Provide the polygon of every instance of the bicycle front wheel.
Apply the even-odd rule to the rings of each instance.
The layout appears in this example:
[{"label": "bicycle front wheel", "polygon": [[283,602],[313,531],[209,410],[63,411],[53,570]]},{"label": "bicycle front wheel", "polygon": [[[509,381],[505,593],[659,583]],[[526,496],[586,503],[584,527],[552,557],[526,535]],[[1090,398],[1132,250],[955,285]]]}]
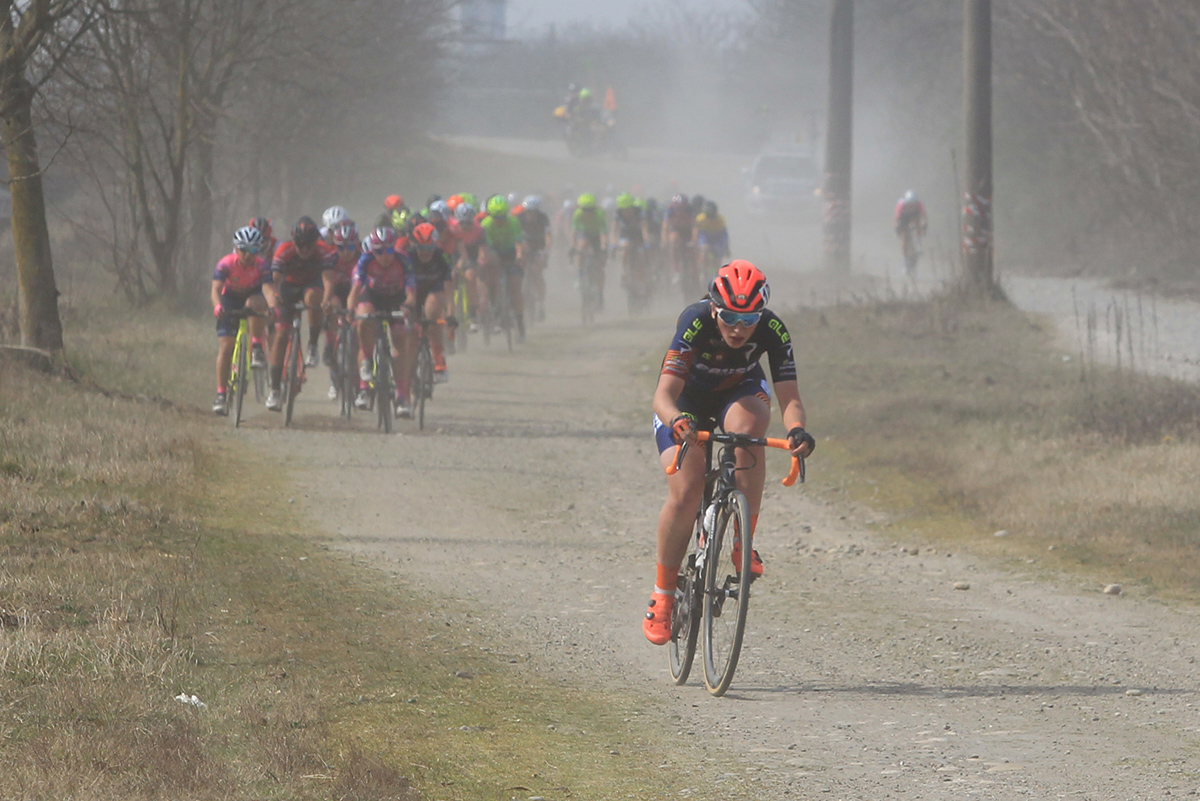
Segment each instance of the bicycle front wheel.
[{"label": "bicycle front wheel", "polygon": [[[718,516],[715,532],[707,539],[705,556],[703,612],[705,685],[713,696],[723,696],[731,684],[739,658],[747,615],[752,577],[751,566],[750,520],[747,501],[743,493],[734,489]],[[739,565],[733,563],[734,543],[741,542]]]},{"label": "bicycle front wheel", "polygon": [[392,375],[391,355],[387,346],[381,347],[377,345],[375,356],[375,379],[374,383],[375,401],[377,413],[377,425],[387,434],[392,433],[393,427],[395,385]]},{"label": "bicycle front wheel", "polygon": [[285,412],[285,426],[289,426],[293,419],[295,399],[299,388],[299,366],[301,357],[300,332],[298,325],[293,328],[285,363],[285,372],[283,380],[283,385]]},{"label": "bicycle front wheel", "polygon": [[241,330],[238,336],[235,348],[234,363],[234,373],[231,385],[234,395],[233,426],[236,430],[240,425],[244,399],[248,389],[249,363],[249,337],[247,331]]},{"label": "bicycle front wheel", "polygon": [[416,406],[415,410],[419,429],[423,431],[424,425],[426,401],[431,397],[433,390],[433,363],[429,344],[427,340],[422,338],[418,354],[415,387],[416,393],[415,400]]}]

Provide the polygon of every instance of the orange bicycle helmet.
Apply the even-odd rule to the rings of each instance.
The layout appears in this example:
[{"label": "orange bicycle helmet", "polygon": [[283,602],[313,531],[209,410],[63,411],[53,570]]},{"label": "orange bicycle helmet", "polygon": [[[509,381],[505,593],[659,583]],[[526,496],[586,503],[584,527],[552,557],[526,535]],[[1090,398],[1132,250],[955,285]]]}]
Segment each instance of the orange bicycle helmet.
[{"label": "orange bicycle helmet", "polygon": [[439,237],[436,227],[430,223],[426,222],[417,225],[413,230],[412,235],[412,239],[415,245],[419,249],[431,249],[437,244]]},{"label": "orange bicycle helmet", "polygon": [[403,200],[401,196],[397,194],[393,194],[386,197],[384,204],[386,210],[390,211],[394,211],[403,206]]},{"label": "orange bicycle helmet", "polygon": [[769,287],[763,273],[749,261],[738,259],[730,262],[720,268],[710,287],[709,297],[717,308],[740,312],[753,312],[760,311],[766,307],[769,297]]}]

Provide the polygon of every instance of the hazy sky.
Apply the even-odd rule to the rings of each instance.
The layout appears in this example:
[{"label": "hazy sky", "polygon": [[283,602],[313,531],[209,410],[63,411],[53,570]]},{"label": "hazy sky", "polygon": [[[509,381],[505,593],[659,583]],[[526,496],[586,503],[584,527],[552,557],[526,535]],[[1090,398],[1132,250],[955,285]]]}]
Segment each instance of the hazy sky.
[{"label": "hazy sky", "polygon": [[740,10],[746,7],[746,0],[509,0],[508,9],[509,36],[538,35],[544,34],[547,26],[552,23],[562,26],[575,22],[587,22],[605,26],[619,27],[638,14],[651,13],[658,9],[681,5],[694,8]]}]

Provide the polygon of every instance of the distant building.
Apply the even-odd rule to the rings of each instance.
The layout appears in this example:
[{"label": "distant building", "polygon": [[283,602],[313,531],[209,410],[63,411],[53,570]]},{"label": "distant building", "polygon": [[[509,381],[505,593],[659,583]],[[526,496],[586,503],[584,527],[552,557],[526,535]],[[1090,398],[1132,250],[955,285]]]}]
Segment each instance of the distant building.
[{"label": "distant building", "polygon": [[507,0],[461,0],[458,5],[461,35],[465,41],[500,41],[506,39],[506,22]]}]

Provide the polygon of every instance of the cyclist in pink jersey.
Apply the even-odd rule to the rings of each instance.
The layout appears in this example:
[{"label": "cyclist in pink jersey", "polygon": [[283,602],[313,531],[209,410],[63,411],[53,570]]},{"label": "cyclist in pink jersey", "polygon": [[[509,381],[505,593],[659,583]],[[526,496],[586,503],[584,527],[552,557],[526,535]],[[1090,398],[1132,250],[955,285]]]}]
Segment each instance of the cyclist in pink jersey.
[{"label": "cyclist in pink jersey", "polygon": [[455,210],[455,223],[454,230],[458,244],[458,257],[454,272],[463,276],[471,315],[470,329],[473,333],[478,331],[487,294],[486,285],[483,281],[480,266],[483,256],[482,247],[484,243],[485,233],[475,218],[476,210],[470,202],[462,202]]},{"label": "cyclist in pink jersey", "polygon": [[[415,312],[417,288],[415,273],[411,270],[407,256],[397,248],[396,232],[389,226],[380,226],[368,237],[356,267],[352,286],[347,303],[360,315],[405,309],[411,314]],[[401,321],[391,321],[393,341],[393,374],[396,378],[394,403],[397,417],[411,417],[411,409],[408,405],[408,380],[407,336]],[[372,360],[378,331],[375,319],[360,319],[357,325],[360,347],[359,359],[360,389],[354,405],[363,410],[369,407],[369,383],[372,377]]]},{"label": "cyclist in pink jersey", "polygon": [[[231,360],[240,323],[239,319],[229,313],[248,308],[261,315],[278,303],[269,262],[259,254],[264,244],[260,230],[247,225],[235,232],[233,239],[234,251],[219,260],[213,274],[211,294],[219,344],[216,366],[217,378],[217,395],[213,405],[213,413],[227,415],[228,407],[228,383],[231,370]],[[252,345],[252,367],[262,367],[266,365],[264,350],[266,327],[264,317],[252,317],[249,321]]]},{"label": "cyclist in pink jersey", "polygon": [[322,271],[323,293],[322,307],[325,313],[326,333],[326,342],[323,353],[324,364],[330,368],[331,383],[328,393],[329,400],[337,400],[338,392],[334,361],[334,342],[336,338],[336,320],[333,313],[347,308],[347,299],[352,286],[353,274],[361,252],[361,242],[356,223],[349,219],[345,219],[333,226],[329,233],[329,242],[336,251],[336,260],[332,268]]}]

